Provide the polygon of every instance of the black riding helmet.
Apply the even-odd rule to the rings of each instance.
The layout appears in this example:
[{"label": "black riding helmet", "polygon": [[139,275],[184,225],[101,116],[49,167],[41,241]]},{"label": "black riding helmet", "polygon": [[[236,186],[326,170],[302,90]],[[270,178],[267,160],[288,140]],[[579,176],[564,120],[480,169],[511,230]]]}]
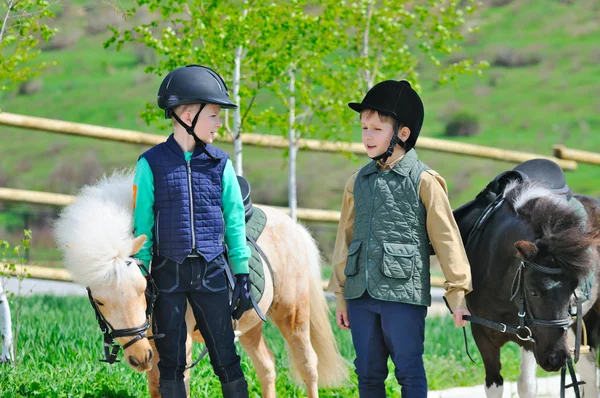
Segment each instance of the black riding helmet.
[{"label": "black riding helmet", "polygon": [[[227,109],[237,108],[236,104],[230,100],[227,87],[221,76],[210,68],[196,64],[192,64],[172,70],[164,79],[158,91],[157,99],[158,105],[161,109],[165,110],[165,118],[175,118],[179,124],[183,126],[189,134],[193,136],[197,144],[200,144],[205,153],[210,156],[205,149],[205,143],[200,140],[194,132],[194,129],[200,113],[207,104],[215,104]],[[200,108],[193,120],[191,126],[184,123],[174,111],[177,106],[190,104],[201,104]]]},{"label": "black riding helmet", "polygon": [[[395,130],[387,150],[382,154],[371,159],[386,161],[392,154],[396,145],[399,145],[408,151],[414,147],[418,138],[423,123],[424,115],[424,109],[423,104],[419,96],[407,81],[404,80],[400,81],[389,80],[378,83],[369,90],[361,103],[352,102],[348,104],[350,108],[359,113],[365,109],[371,109],[386,115],[392,116],[396,121]],[[401,125],[408,127],[411,133],[408,139],[403,143],[397,135]]]}]

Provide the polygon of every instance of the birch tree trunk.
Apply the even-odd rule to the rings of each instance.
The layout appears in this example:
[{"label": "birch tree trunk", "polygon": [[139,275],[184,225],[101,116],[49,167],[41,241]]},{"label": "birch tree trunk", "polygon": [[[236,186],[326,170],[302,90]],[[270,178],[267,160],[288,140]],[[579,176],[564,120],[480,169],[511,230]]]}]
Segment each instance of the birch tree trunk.
[{"label": "birch tree trunk", "polygon": [[[372,3],[368,5],[366,20],[366,24],[365,29],[363,33],[363,40],[362,57],[367,59],[369,55],[369,34],[371,21],[373,13],[373,5]],[[366,85],[366,91],[373,87],[375,74],[371,71],[367,69],[363,70],[363,75],[364,81]]]},{"label": "birch tree trunk", "polygon": [[[233,93],[234,102],[238,105],[234,112],[233,134],[234,156],[234,168],[237,175],[242,176],[243,174],[243,167],[241,129],[242,120],[241,113],[241,98],[239,92],[240,92],[241,78],[241,67],[243,52],[243,46],[239,45],[235,50],[233,84]],[[247,7],[242,14],[243,19],[247,18],[248,11]],[[244,1],[245,6],[248,7],[248,2]]]},{"label": "birch tree trunk", "polygon": [[295,109],[295,71],[293,65],[288,72],[290,79],[290,83],[289,88],[290,92],[289,103],[289,133],[288,131],[289,147],[288,174],[288,198],[290,213],[290,215],[294,222],[297,222],[297,216],[296,212],[297,208],[297,196],[296,173],[297,147],[297,141],[295,125],[296,120]]},{"label": "birch tree trunk", "polygon": [[237,175],[242,176],[243,174],[243,168],[241,132],[241,121],[240,96],[241,66],[243,48],[240,44],[235,51],[235,66],[233,78],[233,93],[234,101],[238,106],[234,111],[233,135],[234,155],[234,167]]},{"label": "birch tree trunk", "polygon": [[10,309],[7,297],[6,296],[2,284],[0,284],[0,331],[2,339],[2,350],[0,356],[0,363],[12,363],[14,360],[13,335],[12,330],[12,322]]}]

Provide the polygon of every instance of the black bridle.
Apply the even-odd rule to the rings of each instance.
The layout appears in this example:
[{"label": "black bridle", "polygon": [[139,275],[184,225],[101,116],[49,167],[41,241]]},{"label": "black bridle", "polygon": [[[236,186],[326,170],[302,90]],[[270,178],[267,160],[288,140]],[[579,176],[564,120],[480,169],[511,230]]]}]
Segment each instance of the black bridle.
[{"label": "black bridle", "polygon": [[[150,327],[150,319],[158,293],[158,289],[152,277],[144,265],[141,262],[137,265],[145,272],[146,276],[147,284],[145,293],[147,306],[146,309],[146,320],[141,326],[125,329],[115,329],[106,319],[102,314],[92,295],[90,287],[86,287],[88,293],[88,297],[93,308],[100,328],[104,336],[104,351],[105,359],[101,359],[100,362],[105,362],[111,364],[118,362],[117,355],[121,346],[113,341],[117,338],[136,336],[121,347],[125,350],[145,337],[149,340],[164,337],[163,334],[148,336],[146,333]],[[132,263],[128,262],[128,266]]]},{"label": "black bridle", "polygon": [[[528,260],[522,260],[513,280],[511,290],[511,301],[519,299],[518,303],[519,313],[518,311],[519,323],[517,337],[522,340],[536,342],[533,338],[531,330],[526,325],[541,327],[552,328],[559,328],[566,332],[572,323],[570,315],[566,318],[554,320],[546,320],[536,319],[533,315],[527,299],[524,275],[524,270],[526,266],[530,267],[536,271],[548,275],[561,275],[563,271],[559,268],[552,268],[544,266]],[[525,330],[527,334],[522,337],[521,332]]]},{"label": "black bridle", "polygon": [[[540,265],[534,262],[526,260],[522,260],[513,279],[511,287],[511,301],[518,300],[517,305],[518,309],[519,325],[515,326],[508,325],[504,323],[495,322],[474,316],[465,316],[464,318],[471,322],[476,323],[501,332],[513,334],[522,341],[536,342],[530,327],[560,328],[566,331],[572,323],[572,319],[570,316],[562,319],[548,320],[536,319],[533,315],[525,293],[525,289],[524,268],[528,266],[541,273],[549,275],[560,275],[563,270],[556,268],[552,268]],[[576,316],[581,317],[580,310]],[[575,296],[578,304],[580,300]]]}]

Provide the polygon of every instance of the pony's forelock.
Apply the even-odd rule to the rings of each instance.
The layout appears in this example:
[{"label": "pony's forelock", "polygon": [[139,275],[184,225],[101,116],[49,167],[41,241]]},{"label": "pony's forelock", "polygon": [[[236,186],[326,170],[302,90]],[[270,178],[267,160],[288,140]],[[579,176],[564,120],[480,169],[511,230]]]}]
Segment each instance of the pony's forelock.
[{"label": "pony's forelock", "polygon": [[592,266],[589,253],[589,248],[597,243],[588,231],[586,216],[571,208],[565,196],[554,193],[540,183],[527,181],[523,182],[511,181],[503,193],[518,215],[528,220],[536,236],[536,243],[541,255],[549,256],[555,259],[558,265],[568,273],[578,278],[585,277],[589,272]]},{"label": "pony's forelock", "polygon": [[132,251],[133,241],[133,198],[132,185],[133,177],[131,172],[119,172],[103,178],[96,184],[82,188],[74,203],[64,208],[54,226],[56,241],[64,259],[64,265],[72,274],[75,281],[84,285],[107,284],[123,284],[133,276],[131,268],[126,265]]}]

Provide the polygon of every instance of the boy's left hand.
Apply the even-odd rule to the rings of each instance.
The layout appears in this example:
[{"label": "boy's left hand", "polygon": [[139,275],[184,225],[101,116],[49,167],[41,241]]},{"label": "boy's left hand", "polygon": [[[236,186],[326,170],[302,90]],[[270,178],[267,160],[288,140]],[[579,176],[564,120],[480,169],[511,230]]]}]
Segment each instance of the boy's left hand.
[{"label": "boy's left hand", "polygon": [[467,315],[471,315],[470,311],[468,309],[464,308],[455,309],[452,315],[455,323],[456,328],[457,327],[463,327],[467,325],[468,321],[463,319],[463,316]]},{"label": "boy's left hand", "polygon": [[250,284],[249,278],[249,274],[235,274],[236,281],[231,301],[231,307],[232,319],[239,320],[243,314],[249,307],[251,301],[250,296],[252,294]]}]

